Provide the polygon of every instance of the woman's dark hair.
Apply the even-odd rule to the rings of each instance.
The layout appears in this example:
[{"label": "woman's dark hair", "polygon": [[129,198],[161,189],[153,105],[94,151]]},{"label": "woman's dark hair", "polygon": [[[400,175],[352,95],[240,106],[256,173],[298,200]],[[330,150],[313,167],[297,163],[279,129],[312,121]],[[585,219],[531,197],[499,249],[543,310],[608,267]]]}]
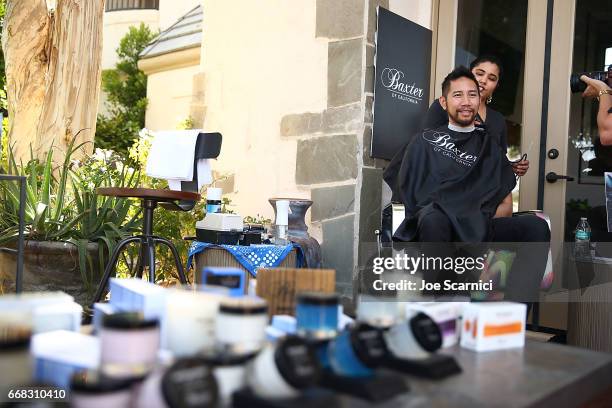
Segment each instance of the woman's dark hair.
[{"label": "woman's dark hair", "polygon": [[464,66],[458,66],[445,77],[442,83],[442,94],[446,97],[449,91],[451,82],[464,77],[469,79],[473,81],[479,93],[478,83],[473,73],[469,69]]},{"label": "woman's dark hair", "polygon": [[494,55],[488,54],[483,55],[479,56],[471,62],[470,66],[470,70],[472,70],[478,65],[484,62],[489,62],[496,65],[498,67],[499,71],[498,81],[502,79],[501,78],[503,74],[503,66],[500,59]]}]

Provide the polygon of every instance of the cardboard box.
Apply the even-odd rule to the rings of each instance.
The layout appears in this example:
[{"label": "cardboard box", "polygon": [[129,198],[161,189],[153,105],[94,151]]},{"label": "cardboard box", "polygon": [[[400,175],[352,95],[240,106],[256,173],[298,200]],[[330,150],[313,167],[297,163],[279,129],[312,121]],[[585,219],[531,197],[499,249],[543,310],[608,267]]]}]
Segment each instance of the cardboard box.
[{"label": "cardboard box", "polygon": [[525,340],[526,304],[508,302],[480,302],[463,305],[463,316],[461,342],[462,347],[478,351],[487,351],[523,347]]},{"label": "cardboard box", "polygon": [[296,295],[302,292],[309,291],[328,293],[335,293],[335,270],[331,269],[284,268],[261,268],[258,270],[256,291],[258,296],[264,298],[268,303],[268,310],[270,315],[284,314],[291,315],[295,315]]}]

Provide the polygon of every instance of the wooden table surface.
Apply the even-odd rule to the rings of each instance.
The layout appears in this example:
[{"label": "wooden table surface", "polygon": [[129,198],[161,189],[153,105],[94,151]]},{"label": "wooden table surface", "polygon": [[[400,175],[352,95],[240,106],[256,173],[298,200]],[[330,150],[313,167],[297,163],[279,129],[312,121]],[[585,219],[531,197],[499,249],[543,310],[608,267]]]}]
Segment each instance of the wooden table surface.
[{"label": "wooden table surface", "polygon": [[[454,355],[463,369],[463,373],[440,381],[434,381],[405,376],[412,391],[374,406],[386,407],[432,408],[441,407],[457,408],[468,407],[577,407],[596,398],[605,392],[609,392],[612,385],[612,354],[597,352],[564,345],[527,341],[525,348],[478,353],[457,346],[442,351],[446,354]],[[347,406],[343,401],[342,406],[359,407],[373,406],[365,401],[350,398]],[[612,408],[612,395],[608,402]]]}]

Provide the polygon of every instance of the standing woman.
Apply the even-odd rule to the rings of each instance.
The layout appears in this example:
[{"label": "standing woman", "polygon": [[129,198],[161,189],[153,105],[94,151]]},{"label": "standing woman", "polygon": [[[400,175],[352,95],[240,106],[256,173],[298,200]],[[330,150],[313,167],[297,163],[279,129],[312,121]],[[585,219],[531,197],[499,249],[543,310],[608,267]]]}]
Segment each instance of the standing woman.
[{"label": "standing woman", "polygon": [[[493,94],[498,85],[503,72],[502,64],[497,57],[490,55],[484,55],[476,58],[470,65],[470,69],[476,78],[479,85],[480,97],[480,104],[476,122],[485,126],[488,133],[505,153],[507,150],[507,129],[505,120],[502,114],[487,106],[492,102]],[[436,98],[430,107],[427,113],[422,127],[423,129],[434,128],[442,126],[448,122],[448,117],[447,113]],[[529,167],[529,160],[522,160],[513,164],[513,171],[518,176],[523,176],[527,171]]]}]

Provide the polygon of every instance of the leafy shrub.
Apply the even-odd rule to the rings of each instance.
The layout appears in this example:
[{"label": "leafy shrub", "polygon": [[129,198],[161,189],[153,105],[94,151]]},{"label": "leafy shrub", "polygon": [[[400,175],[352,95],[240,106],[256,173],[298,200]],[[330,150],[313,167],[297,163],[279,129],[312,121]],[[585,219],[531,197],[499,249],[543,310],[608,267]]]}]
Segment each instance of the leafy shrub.
[{"label": "leafy shrub", "polygon": [[[118,241],[140,228],[140,212],[132,211],[133,203],[126,199],[100,196],[96,193],[96,188],[113,186],[124,187],[134,187],[139,180],[139,172],[126,166],[117,166],[113,158],[100,156],[86,157],[79,162],[71,160],[72,154],[83,145],[74,146],[74,140],[69,146],[63,164],[58,168],[53,168],[53,147],[49,150],[43,163],[33,157],[24,165],[17,165],[11,153],[8,158],[9,174],[26,176],[25,229],[25,238],[29,240],[70,242],[77,247],[79,256],[79,267],[85,287],[90,292],[97,283],[97,278],[94,274],[94,266],[87,252],[87,244],[91,242],[99,243],[99,267],[101,271]],[[1,183],[0,188],[0,244],[6,244],[16,240],[19,232],[19,186],[14,183]]]}]

